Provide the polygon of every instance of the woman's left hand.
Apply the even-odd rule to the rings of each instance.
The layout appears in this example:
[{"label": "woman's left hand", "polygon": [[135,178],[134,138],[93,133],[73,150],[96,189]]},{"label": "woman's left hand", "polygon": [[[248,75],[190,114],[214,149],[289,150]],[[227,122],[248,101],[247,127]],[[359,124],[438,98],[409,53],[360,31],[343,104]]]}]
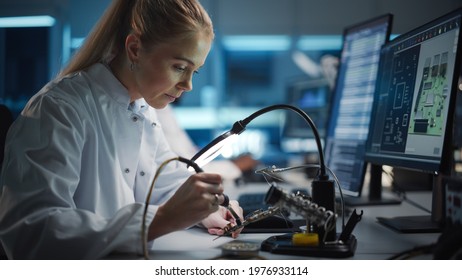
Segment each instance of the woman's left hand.
[{"label": "woman's left hand", "polygon": [[[223,229],[230,223],[232,227],[236,225],[236,220],[233,216],[231,212],[225,207],[220,206],[218,210],[210,215],[201,222],[203,226],[207,228],[210,234],[218,235],[222,235],[225,233]],[[230,200],[229,204],[233,209],[236,214],[238,214],[241,221],[244,221],[243,214],[243,209],[240,207],[238,202],[234,200]],[[242,228],[232,233],[231,237],[236,238],[242,230]]]}]

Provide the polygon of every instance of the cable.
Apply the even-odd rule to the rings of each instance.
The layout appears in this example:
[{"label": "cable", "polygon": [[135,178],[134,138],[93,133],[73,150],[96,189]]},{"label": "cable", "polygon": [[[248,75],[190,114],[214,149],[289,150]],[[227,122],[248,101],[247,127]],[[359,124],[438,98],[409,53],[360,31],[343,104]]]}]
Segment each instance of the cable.
[{"label": "cable", "polygon": [[142,219],[141,232],[141,237],[143,254],[145,259],[148,260],[149,256],[147,247],[148,239],[147,241],[146,219],[148,207],[150,203],[151,198],[155,183],[158,177],[165,166],[169,163],[176,160],[187,164],[193,167],[197,174],[203,171],[195,162],[185,158],[181,157],[174,157],[176,158],[171,158],[163,162],[159,167],[156,172],[153,180],[150,187],[146,198],[144,210]]},{"label": "cable", "polygon": [[405,190],[402,188],[395,182],[394,175],[387,171],[382,168],[382,172],[386,174],[386,175],[390,177],[392,186],[392,191],[398,195],[401,199],[407,202],[415,207],[424,211],[431,214],[431,210],[430,210],[418,203],[414,201],[409,199],[406,194]]},{"label": "cable", "polygon": [[426,245],[424,245],[415,247],[411,249],[406,250],[396,254],[387,259],[391,260],[401,260],[410,259],[419,256],[423,255],[432,254],[435,247],[434,243]]}]

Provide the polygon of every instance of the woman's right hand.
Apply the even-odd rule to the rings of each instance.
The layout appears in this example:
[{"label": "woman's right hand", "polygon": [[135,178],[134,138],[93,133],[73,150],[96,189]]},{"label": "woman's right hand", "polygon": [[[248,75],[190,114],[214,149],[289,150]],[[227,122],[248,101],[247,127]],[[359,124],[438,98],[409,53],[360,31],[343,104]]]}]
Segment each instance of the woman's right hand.
[{"label": "woman's right hand", "polygon": [[222,179],[220,175],[208,173],[197,173],[189,177],[186,181],[175,193],[169,200],[160,206],[149,228],[148,235],[148,240],[151,240],[171,232],[183,229],[198,223],[212,213],[218,210],[218,206],[217,199],[215,194],[219,195],[223,193]]}]

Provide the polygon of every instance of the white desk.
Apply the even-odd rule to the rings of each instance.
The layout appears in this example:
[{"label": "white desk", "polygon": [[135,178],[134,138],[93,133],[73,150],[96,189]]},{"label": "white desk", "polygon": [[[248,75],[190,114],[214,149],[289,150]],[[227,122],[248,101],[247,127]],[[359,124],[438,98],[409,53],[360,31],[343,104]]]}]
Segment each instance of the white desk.
[{"label": "white desk", "polygon": [[[410,215],[424,215],[429,214],[404,201],[401,205],[383,206],[371,206],[357,207],[357,212],[364,211],[361,221],[357,225],[353,232],[357,240],[357,248],[354,256],[349,259],[386,259],[405,250],[435,242],[440,234],[436,233],[426,234],[406,234],[398,233],[379,224],[376,219],[377,216],[388,217]],[[174,260],[179,259],[212,259],[221,256],[221,245],[235,240],[229,237],[221,237],[215,240],[215,236],[209,235],[205,230],[197,228],[172,233],[159,238],[154,243],[150,255],[152,259]],[[233,187],[225,186],[225,191],[232,198],[236,198],[239,193],[250,192],[264,192],[268,189],[268,185],[262,184],[254,184],[243,187]],[[270,237],[282,234],[280,233],[263,234],[251,233],[239,235],[238,240],[255,242],[260,243]],[[408,197],[428,207],[431,202],[431,192],[419,192],[417,193],[409,193]],[[291,255],[272,254],[268,252],[260,251],[259,256],[268,259],[306,259],[307,257]],[[341,231],[341,226],[338,226],[336,231]],[[345,223],[349,219],[346,216]],[[338,219],[340,225],[341,219]]]}]

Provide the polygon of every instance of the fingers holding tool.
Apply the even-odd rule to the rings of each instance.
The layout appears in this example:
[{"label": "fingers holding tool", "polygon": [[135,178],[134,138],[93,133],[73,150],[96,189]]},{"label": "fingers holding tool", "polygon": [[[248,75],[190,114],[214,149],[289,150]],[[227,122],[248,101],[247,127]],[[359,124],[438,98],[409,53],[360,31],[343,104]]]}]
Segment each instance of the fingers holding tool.
[{"label": "fingers holding tool", "polygon": [[[239,205],[237,201],[230,201],[228,197],[224,194],[216,195],[217,200],[220,205],[219,210],[211,214],[205,219],[201,222],[208,230],[209,234],[220,235],[231,234],[233,238],[237,237],[242,229],[243,213],[242,209]],[[233,228],[232,232],[228,231]]]}]

